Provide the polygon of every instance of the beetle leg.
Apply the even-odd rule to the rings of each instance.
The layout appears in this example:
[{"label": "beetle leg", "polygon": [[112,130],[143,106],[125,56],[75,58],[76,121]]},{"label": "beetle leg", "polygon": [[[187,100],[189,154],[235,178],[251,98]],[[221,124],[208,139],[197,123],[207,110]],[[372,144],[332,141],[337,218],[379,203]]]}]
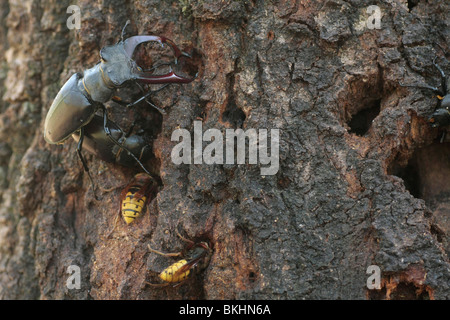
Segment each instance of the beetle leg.
[{"label": "beetle leg", "polygon": [[145,92],[145,91],[140,84],[136,81],[135,82],[136,84],[140,89],[142,93],[146,93],[144,95],[133,102],[128,102],[123,100],[119,97],[114,95],[111,99],[111,100],[123,106],[130,107],[132,107],[140,102],[145,99],[146,102],[162,114],[166,114],[165,110],[155,105],[148,100],[148,97],[157,92],[158,92],[168,86],[170,84],[166,84],[156,90]]},{"label": "beetle leg", "polygon": [[121,144],[113,137],[109,128],[107,125],[108,118],[107,117],[106,109],[103,106],[103,124],[104,130],[106,134],[112,142],[124,150],[130,155],[131,155],[144,171],[146,173],[150,175],[150,173],[143,165],[137,157],[127,148]]},{"label": "beetle leg", "polygon": [[424,89],[428,89],[438,93],[441,93],[439,89],[436,87],[431,86],[424,84],[426,85],[406,85],[400,82],[399,81],[399,85],[403,87],[408,87]]},{"label": "beetle leg", "polygon": [[90,180],[94,195],[95,199],[98,200],[95,190],[95,186],[93,180],[86,162],[81,152],[82,148],[82,145],[84,137],[84,127],[81,127],[80,130],[80,137],[77,146],[77,153],[81,161],[85,171],[87,173]]},{"label": "beetle leg", "polygon": [[404,84],[400,82],[398,84],[403,87],[412,88],[426,89],[431,90],[439,95],[442,95],[442,92],[438,88],[424,84],[417,85],[413,84]]},{"label": "beetle leg", "polygon": [[149,101],[148,101],[147,97],[152,93],[150,92],[131,104],[127,106],[132,106],[137,103],[143,99],[151,106],[162,114],[164,115],[166,114],[165,110],[155,105]]},{"label": "beetle leg", "polygon": [[441,78],[441,84],[443,96],[445,96],[447,93],[447,81],[446,76],[444,72],[440,67],[435,61],[436,61],[437,55],[433,60],[433,65],[436,67],[440,74]]},{"label": "beetle leg", "polygon": [[441,137],[440,142],[441,143],[443,143],[446,137],[446,131],[444,131]]},{"label": "beetle leg", "polygon": [[156,90],[150,91],[146,93],[145,92],[145,91],[140,84],[137,81],[135,82],[142,92],[143,93],[145,93],[144,96],[133,102],[128,104],[127,107],[131,107],[138,103],[144,99],[147,103],[158,111],[162,114],[166,114],[165,110],[157,106],[150,102],[147,98],[151,95],[155,93],[160,91],[169,85],[170,84],[166,84],[162,86]]}]

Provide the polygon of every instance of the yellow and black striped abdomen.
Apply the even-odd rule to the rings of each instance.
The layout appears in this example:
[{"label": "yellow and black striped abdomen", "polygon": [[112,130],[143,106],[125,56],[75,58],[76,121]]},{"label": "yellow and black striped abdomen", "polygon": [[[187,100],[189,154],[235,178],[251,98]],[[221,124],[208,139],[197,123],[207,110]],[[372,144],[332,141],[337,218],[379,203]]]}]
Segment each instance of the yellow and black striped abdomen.
[{"label": "yellow and black striped abdomen", "polygon": [[134,221],[138,217],[139,217],[143,210],[147,197],[143,196],[139,199],[135,198],[135,194],[140,188],[130,188],[123,201],[122,202],[122,207],[121,209],[122,215],[126,223],[129,224]]},{"label": "yellow and black striped abdomen", "polygon": [[171,283],[175,283],[180,282],[186,279],[190,273],[190,269],[178,274],[177,273],[180,269],[181,268],[188,263],[187,260],[183,259],[173,264],[161,272],[159,276],[163,281]]}]

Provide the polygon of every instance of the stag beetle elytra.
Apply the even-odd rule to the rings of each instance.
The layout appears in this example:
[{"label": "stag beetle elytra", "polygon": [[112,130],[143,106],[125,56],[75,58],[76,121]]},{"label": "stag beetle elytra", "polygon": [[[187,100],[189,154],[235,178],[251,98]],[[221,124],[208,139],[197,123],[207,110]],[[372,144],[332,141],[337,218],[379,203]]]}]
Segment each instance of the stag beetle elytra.
[{"label": "stag beetle elytra", "polygon": [[[100,51],[101,61],[93,67],[82,72],[73,74],[60,90],[53,102],[46,116],[44,128],[44,139],[51,144],[61,143],[71,136],[77,141],[77,153],[93,185],[92,178],[81,152],[84,141],[86,149],[105,161],[128,165],[134,160],[149,175],[149,171],[144,167],[141,161],[147,153],[149,147],[142,137],[135,135],[127,138],[120,127],[108,118],[104,104],[110,100],[120,102],[120,98],[115,100],[114,95],[117,89],[124,86],[132,81],[136,83],[153,84],[188,83],[192,81],[197,77],[187,78],[176,74],[171,67],[168,73],[161,75],[156,75],[152,71],[160,66],[144,71],[132,58],[133,53],[139,44],[149,42],[156,42],[163,46],[167,43],[171,48],[175,57],[175,65],[180,57],[190,57],[187,53],[183,52],[170,40],[162,36],[144,35],[133,36],[124,40],[123,37],[125,29],[129,22],[128,20],[122,30],[121,39],[117,44],[103,47]],[[154,107],[147,99],[153,93],[163,88],[148,92],[135,102],[128,104],[129,107],[144,99]],[[96,115],[97,110],[103,111],[103,117]]]},{"label": "stag beetle elytra", "polygon": [[[439,71],[441,79],[441,88],[439,88],[427,85],[405,85],[400,83],[401,86],[406,87],[413,87],[431,90],[436,93],[439,103],[435,109],[435,110],[428,119],[428,121],[432,127],[441,127],[446,126],[450,124],[450,94],[448,93],[447,82],[447,78],[444,72],[440,66],[436,62],[436,56],[433,60],[433,64],[435,68]],[[443,140],[444,136],[440,139]]]}]

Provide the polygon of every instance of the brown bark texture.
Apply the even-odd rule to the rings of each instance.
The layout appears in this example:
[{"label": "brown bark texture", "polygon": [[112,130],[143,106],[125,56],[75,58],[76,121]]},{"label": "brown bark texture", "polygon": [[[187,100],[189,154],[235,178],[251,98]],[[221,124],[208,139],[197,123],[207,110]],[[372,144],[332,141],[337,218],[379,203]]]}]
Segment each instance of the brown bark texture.
[{"label": "brown bark texture", "polygon": [[[433,91],[403,87],[398,83],[440,85],[440,78],[432,58],[449,74],[450,66],[444,51],[450,52],[449,2],[444,0],[417,1],[319,0],[240,1],[186,0],[160,1],[153,0],[105,1],[8,0],[0,2],[0,299],[450,299],[450,143],[439,141],[444,129],[432,129],[426,121],[438,102]],[[150,34],[167,36],[193,57],[182,62],[198,69],[198,77],[192,83],[171,85],[150,97],[153,103],[167,110],[163,116],[144,102],[130,109],[108,101],[108,116],[122,127],[150,137],[153,157],[147,163],[160,188],[152,195],[145,212],[130,226],[118,217],[120,193],[140,168],[107,163],[83,150],[96,187],[98,201],[77,155],[75,141],[71,138],[58,145],[48,144],[43,138],[44,119],[59,89],[72,74],[90,68],[98,62],[100,48],[119,42],[121,31],[127,20],[131,21],[124,35]],[[170,155],[177,142],[170,139],[174,130],[182,128],[193,134],[194,121],[201,121],[202,130],[251,129],[279,129],[279,169],[275,175],[261,175],[262,164],[184,164],[176,165]],[[146,284],[159,282],[158,273],[178,259],[155,254],[148,247],[164,252],[178,252],[187,246],[177,232],[187,239],[210,242],[213,252],[208,265],[179,286],[158,288]],[[81,29],[67,29],[67,7],[75,3],[81,10]],[[380,290],[367,288],[368,266],[377,265],[381,272]],[[68,286],[69,266],[79,266],[80,289]],[[381,13],[380,28],[370,28],[370,5],[377,5]],[[121,98],[131,100],[140,95],[131,86],[120,90]]]}]

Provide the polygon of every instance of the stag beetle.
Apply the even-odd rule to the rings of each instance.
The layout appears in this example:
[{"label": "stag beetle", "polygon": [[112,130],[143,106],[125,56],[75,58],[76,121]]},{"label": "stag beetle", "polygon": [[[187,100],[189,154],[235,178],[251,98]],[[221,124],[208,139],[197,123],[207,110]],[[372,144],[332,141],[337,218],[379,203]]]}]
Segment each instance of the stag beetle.
[{"label": "stag beetle", "polygon": [[[114,99],[114,95],[117,89],[124,86],[132,81],[139,85],[139,82],[149,84],[189,83],[197,77],[185,78],[175,73],[171,66],[168,74],[156,75],[151,71],[158,67],[147,70],[143,70],[132,58],[133,53],[139,44],[147,42],[157,42],[162,46],[167,43],[171,48],[175,57],[175,65],[180,57],[190,57],[187,53],[183,52],[170,40],[162,36],[144,35],[133,36],[125,40],[123,38],[124,32],[129,20],[122,29],[121,39],[117,44],[103,47],[100,51],[101,61],[93,67],[82,72],[78,72],[71,76],[60,90],[53,102],[46,116],[44,128],[44,139],[51,144],[61,143],[71,136],[78,142],[77,153],[93,185],[89,170],[81,152],[84,141],[86,149],[105,161],[128,165],[134,160],[149,175],[149,171],[144,167],[141,161],[148,152],[149,147],[142,137],[136,136],[126,137],[120,127],[108,118],[104,104],[110,100],[120,102],[120,99]],[[136,101],[127,106],[131,106],[144,99],[153,106],[146,98],[156,91],[149,91]],[[96,115],[97,110],[103,111],[103,117]]]},{"label": "stag beetle", "polygon": [[[446,126],[450,124],[450,94],[448,93],[447,82],[447,78],[444,72],[441,68],[436,62],[436,56],[433,60],[433,64],[440,74],[441,80],[441,89],[432,86],[426,85],[405,85],[400,83],[401,86],[406,87],[413,87],[431,90],[436,93],[439,103],[435,109],[435,110],[428,119],[428,121],[432,127],[441,127]],[[444,136],[440,139],[443,140]]]}]

